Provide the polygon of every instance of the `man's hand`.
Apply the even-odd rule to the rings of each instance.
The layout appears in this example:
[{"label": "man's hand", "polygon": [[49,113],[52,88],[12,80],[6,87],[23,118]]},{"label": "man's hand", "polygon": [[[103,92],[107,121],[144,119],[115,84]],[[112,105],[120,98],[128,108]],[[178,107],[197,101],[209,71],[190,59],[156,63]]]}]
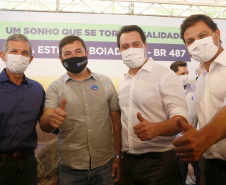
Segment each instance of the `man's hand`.
[{"label": "man's hand", "polygon": [[138,111],[137,115],[137,119],[141,122],[133,127],[134,128],[134,132],[140,140],[144,141],[153,139],[154,137],[158,136],[159,133],[157,132],[159,131],[156,126],[156,124],[153,124],[151,123],[141,116],[141,115]]},{"label": "man's hand", "polygon": [[121,159],[115,158],[113,162],[112,171],[112,177],[114,177],[114,182],[117,182],[119,180],[121,172]]},{"label": "man's hand", "polygon": [[208,148],[205,144],[205,135],[200,131],[195,129],[192,125],[193,124],[188,124],[182,121],[178,118],[177,117],[176,122],[177,126],[182,129],[183,133],[183,135],[182,136],[177,138],[173,141],[173,145],[175,146],[175,150],[176,154],[181,160],[183,162],[192,162],[197,161],[202,157],[204,153]]},{"label": "man's hand", "polygon": [[51,114],[50,125],[54,128],[59,128],[62,124],[67,116],[67,115],[65,111],[66,102],[66,98],[62,98],[61,102],[61,106],[55,110],[54,111],[52,115]]}]

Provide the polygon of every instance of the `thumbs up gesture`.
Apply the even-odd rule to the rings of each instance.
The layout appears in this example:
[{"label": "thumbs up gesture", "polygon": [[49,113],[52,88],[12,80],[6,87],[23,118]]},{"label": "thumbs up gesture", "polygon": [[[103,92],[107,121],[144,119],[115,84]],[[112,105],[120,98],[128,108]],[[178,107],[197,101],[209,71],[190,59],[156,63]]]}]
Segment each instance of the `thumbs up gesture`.
[{"label": "thumbs up gesture", "polygon": [[62,125],[64,121],[67,116],[66,112],[65,111],[66,102],[66,98],[62,98],[60,107],[55,110],[54,111],[51,117],[50,121],[50,125],[54,128],[58,128]]},{"label": "thumbs up gesture", "polygon": [[137,116],[137,117],[140,122],[141,123],[139,123],[132,128],[134,128],[134,132],[141,141],[151,140],[152,139],[158,135],[156,127],[156,124],[153,124],[149,122],[149,121],[142,117],[140,113],[138,111]]},{"label": "thumbs up gesture", "polygon": [[177,138],[173,141],[173,145],[175,146],[175,150],[176,154],[181,160],[183,162],[191,162],[198,161],[202,156],[206,149],[205,144],[205,140],[203,136],[201,131],[195,129],[192,125],[193,124],[188,124],[180,120],[180,118],[176,118],[176,125],[183,131],[183,135],[182,136]]}]

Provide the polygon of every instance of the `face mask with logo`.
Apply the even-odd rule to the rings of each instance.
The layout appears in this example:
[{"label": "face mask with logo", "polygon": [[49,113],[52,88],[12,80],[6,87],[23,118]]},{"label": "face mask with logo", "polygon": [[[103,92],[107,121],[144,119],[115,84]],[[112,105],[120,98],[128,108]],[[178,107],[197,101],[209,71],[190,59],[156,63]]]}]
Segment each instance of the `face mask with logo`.
[{"label": "face mask with logo", "polygon": [[147,59],[146,57],[144,48],[130,48],[128,49],[123,51],[122,54],[123,63],[124,63],[130,68],[137,68],[141,66],[146,60]]},{"label": "face mask with logo", "polygon": [[193,59],[199,62],[207,62],[211,60],[216,54],[218,50],[219,44],[219,39],[218,42],[218,46],[215,45],[213,41],[213,35],[199,40],[195,40],[193,44],[191,44],[188,48],[188,50],[191,55]]},{"label": "face mask with logo", "polygon": [[31,58],[27,57],[21,55],[7,54],[6,57],[6,65],[7,69],[8,69],[13,73],[17,74],[21,74],[24,73],[24,72],[27,68],[29,64],[30,60],[30,59]]},{"label": "face mask with logo", "polygon": [[183,86],[185,86],[189,84],[189,81],[187,73],[186,75],[179,75],[179,77],[182,82]]},{"label": "face mask with logo", "polygon": [[81,57],[74,57],[66,59],[63,60],[63,65],[67,71],[72,72],[70,73],[74,73],[76,74],[81,72],[86,66],[88,62],[87,57],[85,56]]}]

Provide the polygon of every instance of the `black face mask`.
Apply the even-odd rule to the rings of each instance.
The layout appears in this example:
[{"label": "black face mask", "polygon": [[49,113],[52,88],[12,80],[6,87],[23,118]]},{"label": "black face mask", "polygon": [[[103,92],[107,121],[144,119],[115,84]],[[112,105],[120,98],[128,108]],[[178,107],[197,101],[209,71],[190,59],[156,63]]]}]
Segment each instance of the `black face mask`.
[{"label": "black face mask", "polygon": [[67,71],[71,72],[72,73],[80,73],[86,66],[88,62],[87,57],[85,56],[83,57],[74,57],[66,59],[63,60],[63,65]]}]

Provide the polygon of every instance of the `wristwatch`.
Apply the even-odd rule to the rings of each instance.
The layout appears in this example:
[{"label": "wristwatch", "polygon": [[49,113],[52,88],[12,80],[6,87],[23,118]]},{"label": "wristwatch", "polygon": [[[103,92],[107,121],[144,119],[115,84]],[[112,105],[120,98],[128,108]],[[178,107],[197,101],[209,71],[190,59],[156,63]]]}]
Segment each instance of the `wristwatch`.
[{"label": "wristwatch", "polygon": [[115,158],[122,160],[123,158],[123,156],[121,155],[115,155]]}]

